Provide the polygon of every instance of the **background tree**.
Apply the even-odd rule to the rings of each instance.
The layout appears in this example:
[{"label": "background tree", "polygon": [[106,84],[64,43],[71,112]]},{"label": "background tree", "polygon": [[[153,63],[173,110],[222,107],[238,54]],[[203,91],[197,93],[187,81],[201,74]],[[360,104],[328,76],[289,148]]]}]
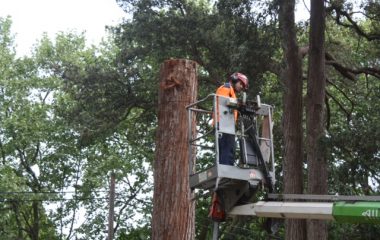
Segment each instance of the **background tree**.
[{"label": "background tree", "polygon": [[[308,193],[313,194],[327,194],[328,189],[327,180],[328,178],[325,145],[325,107],[324,109],[326,80],[325,71],[325,21],[324,0],[319,1],[311,1],[309,48],[309,58],[306,109],[306,135],[307,145],[306,149],[307,155],[308,183]],[[308,220],[307,227],[307,239],[327,239],[327,226],[325,221],[312,220]]]},{"label": "background tree", "polygon": [[[9,218],[5,219],[1,234],[6,238],[14,236],[31,239],[69,239],[75,236],[85,235],[94,239],[102,239],[104,226],[98,221],[106,210],[108,184],[107,175],[110,170],[118,168],[118,193],[116,205],[116,220],[115,231],[120,235],[127,236],[133,232],[131,229],[135,222],[129,219],[136,214],[143,216],[149,210],[150,176],[148,161],[151,161],[152,148],[149,142],[136,136],[132,130],[140,124],[134,120],[140,115],[136,109],[127,121],[123,121],[123,128],[131,129],[129,132],[121,131],[112,135],[108,138],[96,138],[83,136],[83,124],[78,124],[80,120],[89,120],[87,115],[82,115],[83,118],[68,117],[78,106],[80,98],[75,99],[71,86],[75,86],[67,75],[75,71],[83,77],[87,76],[86,68],[91,62],[106,63],[106,59],[114,54],[107,46],[100,50],[85,47],[85,38],[71,33],[58,35],[54,42],[44,36],[37,44],[32,56],[27,58],[17,59],[12,49],[11,38],[9,34],[10,21],[1,22],[3,49],[1,59],[3,63],[1,82],[1,149],[2,157],[1,178],[6,184],[1,187],[7,195],[2,194],[2,208]],[[81,225],[75,224],[84,207],[87,211],[88,222]],[[97,51],[108,52],[96,59]],[[10,179],[14,179],[14,186],[7,183]],[[141,225],[150,220],[140,220]],[[149,127],[147,127],[144,134],[149,134]],[[138,145],[146,147],[145,149],[134,147]],[[94,125],[86,124],[87,128]],[[104,65],[101,69],[108,69]],[[86,105],[82,108],[89,109]],[[91,114],[96,114],[92,109]],[[140,231],[140,236],[145,233]]]},{"label": "background tree", "polygon": [[[33,239],[47,238],[56,239],[53,223],[49,219],[40,199],[37,194],[43,191],[50,191],[52,183],[44,182],[43,178],[49,174],[50,169],[37,173],[35,168],[39,163],[48,159],[50,154],[45,152],[53,137],[49,134],[54,124],[47,116],[49,107],[47,101],[47,97],[49,93],[48,86],[38,82],[33,67],[33,63],[27,59],[16,59],[13,47],[13,38],[10,33],[11,19],[0,19],[1,29],[1,53],[0,57],[2,64],[1,85],[1,109],[0,114],[1,136],[2,169],[6,175],[1,177],[5,184],[4,189],[8,183],[7,176],[17,181],[11,185],[12,192],[6,192],[2,199],[3,208],[8,213],[9,219],[14,225],[4,225],[4,234],[17,237]],[[31,196],[18,196],[25,191],[30,192]],[[35,89],[42,89],[46,90],[36,94]]]},{"label": "background tree", "polygon": [[[284,84],[283,126],[284,142],[284,167],[283,169],[284,193],[299,194],[303,194],[303,148],[302,143],[303,139],[302,118],[303,113],[302,94],[302,89],[303,85],[302,78],[302,55],[297,42],[294,15],[295,1],[281,1],[279,17],[280,17],[280,26],[282,35],[282,42],[284,53],[284,68],[282,77]],[[306,239],[305,220],[286,219],[285,223],[286,239]]]}]

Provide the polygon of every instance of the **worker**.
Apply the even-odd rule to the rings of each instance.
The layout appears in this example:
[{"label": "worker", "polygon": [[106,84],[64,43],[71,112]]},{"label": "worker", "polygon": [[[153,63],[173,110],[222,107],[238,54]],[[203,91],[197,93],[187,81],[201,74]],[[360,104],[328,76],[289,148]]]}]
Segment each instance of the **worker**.
[{"label": "worker", "polygon": [[[236,93],[239,93],[248,89],[248,79],[243,73],[235,72],[229,77],[229,81],[224,84],[217,89],[216,94],[221,96],[228,97],[236,99]],[[227,165],[234,165],[235,145],[235,135],[225,133],[221,133],[218,140],[219,148],[219,163]],[[234,111],[235,117],[235,123],[237,119],[237,110]]]}]

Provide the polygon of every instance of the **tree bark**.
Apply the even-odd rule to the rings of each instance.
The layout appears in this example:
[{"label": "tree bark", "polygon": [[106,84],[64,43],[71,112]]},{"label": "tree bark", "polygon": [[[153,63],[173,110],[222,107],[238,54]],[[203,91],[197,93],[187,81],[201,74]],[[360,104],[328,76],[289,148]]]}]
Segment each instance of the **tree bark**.
[{"label": "tree bark", "polygon": [[189,187],[189,169],[188,122],[186,109],[185,107],[191,103],[195,102],[197,94],[197,64],[193,61],[181,59],[166,60],[161,67],[160,78],[158,124],[156,139],[156,149],[154,167],[154,190],[153,203],[152,236],[153,240],[179,239],[183,240],[190,239],[194,239],[195,233],[195,226],[194,222],[195,212],[195,203],[191,200],[192,194]]},{"label": "tree bark", "polygon": [[39,224],[40,218],[39,209],[39,205],[40,205],[38,201],[33,201],[32,204],[32,209],[33,215],[32,222],[31,235],[31,239],[34,240],[38,240],[39,238],[40,225]]},{"label": "tree bark", "polygon": [[110,182],[109,201],[109,208],[108,227],[108,236],[107,240],[113,240],[114,234],[114,214],[115,188],[115,173],[113,170],[111,173]]},{"label": "tree bark", "polygon": [[[285,84],[284,98],[283,129],[285,146],[284,147],[284,193],[293,194],[298,194],[303,193],[303,159],[302,138],[303,134],[302,125],[302,115],[303,111],[302,104],[302,64],[301,66],[302,55],[297,43],[296,36],[294,15],[295,1],[291,0],[287,1],[283,0],[280,6],[280,25],[282,37],[282,43],[285,55],[284,60],[285,66],[282,77]],[[286,219],[285,222],[285,239],[297,240],[306,239],[306,224],[305,220]]]},{"label": "tree bark", "polygon": [[[323,140],[324,136],[324,106],[326,79],[325,74],[325,50],[324,43],[325,19],[324,0],[311,0],[311,7],[310,29],[309,40],[310,44],[309,61],[309,71],[307,93],[306,123],[307,133],[307,153],[308,175],[308,192],[311,194],[327,194],[327,165]],[[309,240],[320,240],[327,239],[327,226],[325,221],[317,220],[311,220],[307,222],[307,235]]]}]

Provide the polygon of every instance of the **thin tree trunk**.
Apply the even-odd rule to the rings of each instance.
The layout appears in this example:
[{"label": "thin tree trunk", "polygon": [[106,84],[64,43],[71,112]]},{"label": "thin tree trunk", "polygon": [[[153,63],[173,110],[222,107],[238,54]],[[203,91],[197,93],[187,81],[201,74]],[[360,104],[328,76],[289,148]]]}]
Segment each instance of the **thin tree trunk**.
[{"label": "thin tree trunk", "polygon": [[108,240],[113,240],[114,234],[114,210],[115,192],[115,174],[112,170],[110,182],[109,205],[109,209],[108,228]]},{"label": "thin tree trunk", "polygon": [[20,220],[19,203],[18,201],[14,201],[16,202],[11,202],[11,207],[14,212],[15,216],[15,218],[17,226],[17,235],[16,240],[20,240],[24,239],[23,234],[23,228],[22,224]]},{"label": "thin tree trunk", "polygon": [[[307,153],[308,175],[308,192],[311,194],[327,194],[327,165],[323,141],[324,135],[324,106],[326,78],[325,77],[325,58],[324,37],[325,25],[324,0],[311,0],[310,34],[309,39],[310,44],[309,61],[309,71],[307,93],[307,113],[306,117],[307,139]],[[327,226],[325,221],[315,220],[310,220],[307,224],[307,235],[309,240],[320,240],[327,239]]]},{"label": "thin tree trunk", "polygon": [[153,207],[152,230],[152,240],[178,240],[176,239],[187,240],[194,239],[195,232],[194,228],[195,206],[194,201],[191,200],[191,192],[189,186],[189,179],[188,128],[187,112],[185,107],[196,100],[197,92],[197,64],[193,61],[181,59],[165,61],[161,67],[160,78],[158,124],[156,139],[156,149],[154,167],[154,186]]},{"label": "thin tree trunk", "polygon": [[40,229],[39,220],[40,222],[39,213],[39,202],[37,201],[33,201],[32,206],[33,218],[32,223],[33,221],[31,232],[31,239],[34,240],[39,240],[39,233]]},{"label": "thin tree trunk", "polygon": [[[283,0],[280,6],[280,25],[282,36],[283,46],[285,57],[285,67],[282,78],[285,84],[284,100],[283,128],[285,145],[284,152],[284,193],[293,194],[298,194],[303,193],[303,159],[302,138],[303,134],[302,127],[302,67],[301,63],[302,57],[296,39],[295,22],[294,17],[295,1],[291,0],[287,1]],[[285,222],[285,238],[291,240],[301,240],[306,239],[306,222],[302,220],[287,219]]]}]

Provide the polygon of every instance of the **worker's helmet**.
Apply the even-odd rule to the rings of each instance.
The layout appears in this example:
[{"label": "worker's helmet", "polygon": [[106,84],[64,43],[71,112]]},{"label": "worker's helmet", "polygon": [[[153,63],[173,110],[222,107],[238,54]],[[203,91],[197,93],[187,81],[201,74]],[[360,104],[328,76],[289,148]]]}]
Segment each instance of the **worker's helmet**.
[{"label": "worker's helmet", "polygon": [[241,73],[237,72],[233,73],[230,77],[230,81],[234,84],[235,84],[239,81],[241,81],[245,90],[249,89],[248,88],[248,80],[247,76]]}]

